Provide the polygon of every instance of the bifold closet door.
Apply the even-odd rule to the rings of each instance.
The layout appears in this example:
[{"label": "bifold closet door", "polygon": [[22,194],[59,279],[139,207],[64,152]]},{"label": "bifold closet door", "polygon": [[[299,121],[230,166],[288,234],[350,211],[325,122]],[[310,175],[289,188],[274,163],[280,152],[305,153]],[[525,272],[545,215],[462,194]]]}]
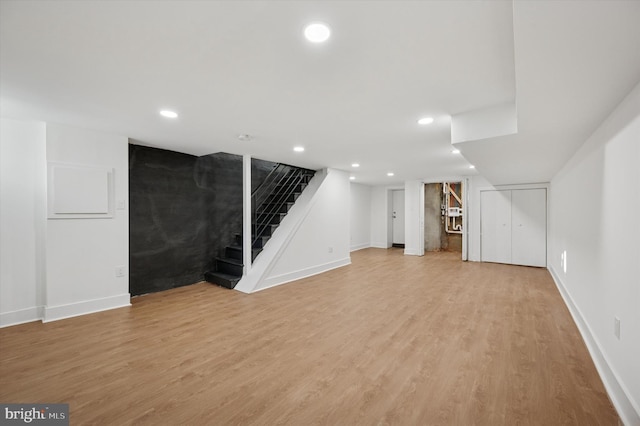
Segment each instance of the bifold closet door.
[{"label": "bifold closet door", "polygon": [[511,256],[511,263],[519,265],[546,267],[546,188],[535,189],[512,190],[511,195],[511,210],[512,228],[511,245],[512,249]]},{"label": "bifold closet door", "polygon": [[497,191],[481,191],[481,261],[486,262],[507,263],[511,263],[511,190]]}]

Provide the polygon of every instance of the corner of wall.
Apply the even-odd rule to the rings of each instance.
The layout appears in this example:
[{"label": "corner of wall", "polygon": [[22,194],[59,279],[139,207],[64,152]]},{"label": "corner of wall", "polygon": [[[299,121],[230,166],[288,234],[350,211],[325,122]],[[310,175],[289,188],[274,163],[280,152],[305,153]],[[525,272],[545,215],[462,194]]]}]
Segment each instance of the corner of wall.
[{"label": "corner of wall", "polygon": [[574,321],[577,326],[609,396],[618,413],[625,425],[640,425],[640,410],[628,396],[630,394],[618,377],[608,360],[595,334],[593,333],[581,311],[571,297],[555,268],[551,264],[547,267]]},{"label": "corner of wall", "polygon": [[43,317],[44,307],[40,306],[32,306],[34,307],[7,312],[0,312],[0,328],[31,322],[42,320]]}]

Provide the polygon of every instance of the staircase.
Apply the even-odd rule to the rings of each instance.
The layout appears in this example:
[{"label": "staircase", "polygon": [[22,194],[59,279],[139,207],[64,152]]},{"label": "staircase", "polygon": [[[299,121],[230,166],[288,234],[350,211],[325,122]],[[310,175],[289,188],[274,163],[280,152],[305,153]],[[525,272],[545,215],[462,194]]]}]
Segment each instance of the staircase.
[{"label": "staircase", "polygon": [[[304,189],[314,175],[314,171],[295,167],[283,164],[276,164],[269,174],[251,196],[252,214],[252,235],[251,239],[252,255],[252,261],[256,258]],[[225,247],[223,255],[214,260],[214,269],[204,273],[205,281],[230,289],[234,288],[243,275],[243,239],[241,233],[237,233],[231,245]]]}]

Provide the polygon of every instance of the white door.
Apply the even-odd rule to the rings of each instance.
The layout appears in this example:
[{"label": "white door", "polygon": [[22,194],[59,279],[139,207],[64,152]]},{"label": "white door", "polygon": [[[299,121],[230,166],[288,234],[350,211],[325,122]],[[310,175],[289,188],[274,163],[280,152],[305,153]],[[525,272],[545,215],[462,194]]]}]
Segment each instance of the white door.
[{"label": "white door", "polygon": [[404,190],[392,190],[392,244],[405,244],[405,194]]},{"label": "white door", "polygon": [[546,188],[538,189],[513,190],[511,199],[512,215],[512,263],[519,265],[546,267]]},{"label": "white door", "polygon": [[512,259],[511,254],[511,191],[481,191],[481,261],[486,262],[511,263]]}]

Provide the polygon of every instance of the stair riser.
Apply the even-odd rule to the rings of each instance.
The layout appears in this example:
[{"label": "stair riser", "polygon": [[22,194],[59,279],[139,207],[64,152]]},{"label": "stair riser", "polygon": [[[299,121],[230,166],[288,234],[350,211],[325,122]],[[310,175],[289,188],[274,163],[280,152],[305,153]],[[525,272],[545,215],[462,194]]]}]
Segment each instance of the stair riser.
[{"label": "stair riser", "polygon": [[225,257],[238,260],[243,262],[243,255],[242,248],[238,248],[227,246],[225,249]]},{"label": "stair riser", "polygon": [[[225,255],[227,258],[234,259],[239,261],[243,261],[243,252],[242,248],[238,247],[227,246],[225,249]],[[261,248],[254,248],[252,251],[252,259],[253,261],[262,250]]]},{"label": "stair riser", "polygon": [[279,214],[285,216],[289,211],[293,205],[293,203],[286,203],[279,205],[263,205],[256,213],[258,218],[267,214],[274,214],[278,215]]},{"label": "stair riser", "polygon": [[241,277],[243,274],[243,268],[241,265],[237,265],[225,262],[220,260],[216,260],[216,269],[221,272],[232,275],[236,275]]},{"label": "stair riser", "polygon": [[276,186],[274,190],[274,193],[280,194],[288,192],[293,192],[302,193],[305,188],[306,188],[307,184],[305,183],[298,183],[293,189],[293,190],[289,187],[285,185],[281,186]]},{"label": "stair riser", "polygon": [[277,213],[278,214],[268,215],[262,215],[257,218],[257,222],[258,226],[261,226],[267,223],[271,224],[276,225],[280,224],[282,220],[286,215],[287,214]]},{"label": "stair riser", "polygon": [[236,285],[239,279],[229,279],[218,276],[213,272],[205,272],[205,280],[210,283],[218,285],[229,289],[233,289]]},{"label": "stair riser", "polygon": [[266,202],[264,203],[274,203],[278,204],[289,203],[295,203],[300,194],[301,193],[294,193],[287,196],[281,195],[273,195],[267,198]]},{"label": "stair riser", "polygon": [[270,238],[273,234],[273,232],[277,229],[278,225],[268,224],[270,225],[263,226],[259,226],[257,230],[257,235],[260,237],[268,237]]}]

